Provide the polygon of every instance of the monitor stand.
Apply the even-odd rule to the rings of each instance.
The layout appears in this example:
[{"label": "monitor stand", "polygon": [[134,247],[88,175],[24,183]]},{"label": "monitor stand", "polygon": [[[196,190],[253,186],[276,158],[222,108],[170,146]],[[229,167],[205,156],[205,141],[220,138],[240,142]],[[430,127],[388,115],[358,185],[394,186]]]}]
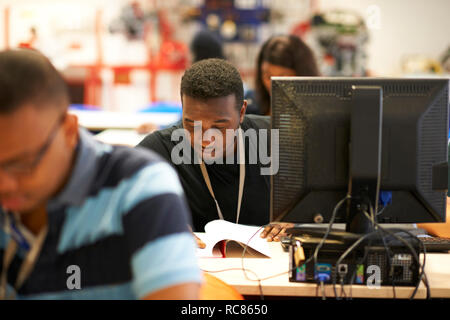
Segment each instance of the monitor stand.
[{"label": "monitor stand", "polygon": [[[333,243],[337,238],[351,244],[363,235],[374,231],[374,223],[366,216],[377,209],[379,194],[381,167],[382,127],[383,103],[383,94],[381,86],[352,86],[351,93],[352,98],[351,121],[351,129],[349,147],[350,152],[349,159],[349,173],[348,194],[351,198],[347,201],[346,224],[345,231],[332,230],[327,237]],[[324,236],[327,229],[307,228],[301,227],[287,230],[293,235],[304,234],[314,235],[314,238]],[[375,213],[373,219],[377,218]]]},{"label": "monitor stand", "polygon": [[[330,236],[335,235],[341,237],[345,235],[351,239],[374,231],[374,225],[365,215],[377,209],[379,194],[381,167],[383,99],[382,87],[377,86],[352,86],[351,94],[352,98],[351,121],[351,129],[349,147],[350,152],[349,159],[349,173],[348,194],[351,198],[347,201],[346,224],[345,232],[333,230]],[[321,231],[316,229],[314,234],[325,233],[326,229]]]}]

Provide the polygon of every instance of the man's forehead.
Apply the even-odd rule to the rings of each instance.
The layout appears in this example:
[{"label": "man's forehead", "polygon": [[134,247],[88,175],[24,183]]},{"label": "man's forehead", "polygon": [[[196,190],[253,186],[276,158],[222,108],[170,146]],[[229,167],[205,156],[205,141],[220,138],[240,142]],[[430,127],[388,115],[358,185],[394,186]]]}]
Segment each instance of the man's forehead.
[{"label": "man's forehead", "polygon": [[194,98],[187,96],[183,96],[183,118],[187,117],[192,120],[199,120],[203,119],[208,120],[220,120],[232,118],[238,114],[236,107],[236,99],[234,94],[228,96],[216,98],[202,99]]},{"label": "man's forehead", "polygon": [[28,151],[38,143],[40,143],[45,136],[55,120],[56,116],[51,113],[55,110],[51,110],[39,109],[32,106],[26,106],[20,108],[13,112],[8,114],[0,114],[0,144],[0,162],[6,159],[13,158],[16,156]]},{"label": "man's forehead", "polygon": [[29,123],[32,123],[32,127],[39,128],[37,127],[49,125],[54,122],[60,112],[60,111],[55,108],[47,107],[37,107],[31,104],[26,105],[18,108],[12,112],[3,114],[4,113],[0,113],[0,121],[4,122],[5,124],[10,123],[13,125],[18,126],[22,124],[23,126],[30,127]]},{"label": "man's forehead", "polygon": [[188,106],[203,106],[210,105],[208,106],[230,105],[235,105],[236,101],[236,98],[234,94],[230,94],[225,96],[219,97],[210,98],[194,97],[184,94],[182,96],[182,101],[183,107]]}]

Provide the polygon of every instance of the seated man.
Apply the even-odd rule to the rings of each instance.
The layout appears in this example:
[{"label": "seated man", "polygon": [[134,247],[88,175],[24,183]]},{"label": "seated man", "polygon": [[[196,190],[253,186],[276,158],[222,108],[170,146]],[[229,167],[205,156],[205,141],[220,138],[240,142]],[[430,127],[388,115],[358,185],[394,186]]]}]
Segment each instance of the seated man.
[{"label": "seated man", "polygon": [[195,245],[188,227],[190,220],[187,206],[182,197],[182,189],[174,169],[150,152],[122,147],[112,147],[98,142],[86,131],[79,129],[76,116],[68,114],[68,92],[62,77],[45,57],[31,50],[11,50],[0,52],[0,255],[0,298],[73,299],[193,299],[198,297],[202,278],[195,255]]},{"label": "seated man", "polygon": [[[430,234],[437,237],[448,238],[450,238],[450,169],[449,167],[448,176],[448,184],[449,184],[447,196],[446,217],[446,222],[444,223],[432,223],[418,224],[418,227],[424,229]],[[448,159],[450,159],[450,143],[449,141],[448,148]]]},{"label": "seated man", "polygon": [[251,225],[266,225],[269,221],[270,187],[270,175],[263,170],[270,164],[261,157],[267,155],[270,138],[268,134],[271,118],[259,116],[245,116],[247,103],[243,98],[243,84],[238,70],[227,61],[219,59],[206,59],[194,64],[185,73],[181,81],[182,121],[174,126],[149,135],[138,145],[155,151],[174,165],[180,177],[193,217],[194,231],[203,232],[205,224],[210,221],[221,218],[233,222]]},{"label": "seated man", "polygon": [[444,223],[426,223],[418,224],[418,227],[426,230],[429,234],[437,237],[446,238],[450,238],[450,197],[447,197],[446,216],[446,222]]}]

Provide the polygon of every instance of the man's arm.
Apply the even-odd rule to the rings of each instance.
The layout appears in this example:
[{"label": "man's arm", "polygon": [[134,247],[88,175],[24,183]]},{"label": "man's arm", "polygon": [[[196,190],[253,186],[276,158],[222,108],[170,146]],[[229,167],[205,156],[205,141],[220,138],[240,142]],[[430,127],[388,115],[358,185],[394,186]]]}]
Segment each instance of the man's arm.
[{"label": "man's arm", "polygon": [[200,283],[183,283],[183,284],[171,286],[155,292],[149,294],[141,299],[146,300],[195,300],[199,299],[200,289]]},{"label": "man's arm", "polygon": [[447,197],[446,221],[445,223],[432,223],[418,224],[418,227],[421,228],[425,230],[432,235],[438,237],[446,238],[450,238],[450,197]]},{"label": "man's arm", "polygon": [[156,131],[146,136],[135,148],[143,148],[151,150],[159,155],[167,161],[171,163],[170,151],[166,145],[165,138],[167,134],[166,129],[162,130]]},{"label": "man's arm", "polygon": [[122,219],[131,259],[130,261],[133,279],[132,286],[136,296],[140,299],[193,299],[198,298],[202,275],[198,265],[195,242],[188,227],[190,220],[189,212],[186,204],[182,197],[182,188],[174,170],[168,163],[159,162],[140,170],[140,175],[134,179],[133,187],[127,193],[122,204],[126,209]]}]

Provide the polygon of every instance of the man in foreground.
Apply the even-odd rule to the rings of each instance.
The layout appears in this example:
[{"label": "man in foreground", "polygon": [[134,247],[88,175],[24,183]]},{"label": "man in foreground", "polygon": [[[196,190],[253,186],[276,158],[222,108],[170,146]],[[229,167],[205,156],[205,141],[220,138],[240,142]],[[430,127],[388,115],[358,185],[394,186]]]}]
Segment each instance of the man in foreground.
[{"label": "man in foreground", "polygon": [[68,97],[66,85],[60,75],[45,57],[36,52],[28,50],[0,51],[0,270],[0,298],[71,299],[198,299],[201,277],[195,254],[195,244],[189,231],[190,220],[187,207],[182,198],[182,189],[173,169],[152,153],[121,147],[113,147],[96,142],[86,131],[79,129],[76,116],[67,113]]}]

